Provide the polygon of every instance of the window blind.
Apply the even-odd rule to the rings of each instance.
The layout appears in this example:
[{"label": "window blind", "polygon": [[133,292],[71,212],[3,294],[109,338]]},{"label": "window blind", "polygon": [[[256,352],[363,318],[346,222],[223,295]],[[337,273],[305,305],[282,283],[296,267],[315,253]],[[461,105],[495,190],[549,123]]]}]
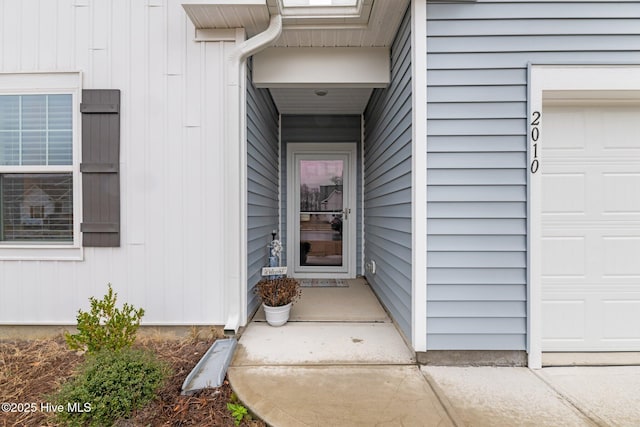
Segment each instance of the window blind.
[{"label": "window blind", "polygon": [[8,95],[0,96],[0,165],[72,165],[72,96],[68,94],[51,94],[49,95]]},{"label": "window blind", "polygon": [[73,241],[73,208],[72,173],[57,173],[55,174],[8,174],[0,175],[0,197],[2,209],[2,235],[0,240],[9,241]]}]

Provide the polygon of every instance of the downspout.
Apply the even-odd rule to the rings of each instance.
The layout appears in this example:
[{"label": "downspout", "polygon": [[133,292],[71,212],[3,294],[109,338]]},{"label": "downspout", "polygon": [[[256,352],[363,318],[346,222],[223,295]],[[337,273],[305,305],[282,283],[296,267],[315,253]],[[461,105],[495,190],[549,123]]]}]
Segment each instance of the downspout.
[{"label": "downspout", "polygon": [[[224,328],[225,334],[231,335],[237,333],[238,329],[246,324],[247,316],[247,251],[246,166],[246,120],[244,100],[244,83],[246,59],[267,47],[280,37],[282,30],[282,16],[278,14],[271,16],[268,29],[245,41],[236,40],[237,45],[228,58],[226,98],[227,109],[225,113],[226,131],[224,147],[225,171],[229,168],[229,173],[225,172],[224,199],[224,235],[223,240],[225,244],[223,281],[225,281],[227,318]],[[240,212],[229,208],[236,205]],[[238,171],[240,179],[233,179],[239,177],[234,171]]]},{"label": "downspout", "polygon": [[269,25],[266,30],[247,40],[240,45],[232,55],[232,61],[234,56],[236,56],[238,61],[243,62],[249,57],[260,51],[277,40],[280,36],[282,31],[282,19],[281,15],[278,14],[271,16]]}]

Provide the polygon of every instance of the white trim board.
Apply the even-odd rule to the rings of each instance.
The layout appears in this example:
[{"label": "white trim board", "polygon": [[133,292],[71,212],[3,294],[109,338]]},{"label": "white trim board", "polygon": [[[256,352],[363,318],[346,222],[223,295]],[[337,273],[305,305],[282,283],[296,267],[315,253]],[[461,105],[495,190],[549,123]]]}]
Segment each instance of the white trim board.
[{"label": "white trim board", "polygon": [[253,82],[256,87],[261,88],[297,87],[301,88],[356,87],[386,87],[390,81],[390,54],[388,48],[380,47],[359,48],[349,47],[290,47],[288,48],[268,48],[254,56],[254,67]]},{"label": "white trim board", "polygon": [[414,350],[421,352],[427,350],[427,245],[426,241],[427,231],[427,131],[426,127],[427,107],[427,74],[423,71],[427,69],[427,57],[424,53],[427,49],[427,23],[426,2],[419,0],[412,0],[411,6],[412,78],[412,215],[412,332],[411,340]]},{"label": "white trim board", "polygon": [[357,206],[360,210],[359,215],[362,230],[360,238],[361,242],[361,252],[357,255],[361,262],[361,270],[357,273],[363,276],[366,276],[365,257],[366,234],[365,225],[364,207],[365,203],[365,130],[365,123],[364,112],[360,116],[361,133],[360,148],[361,157],[359,165],[360,169],[361,189],[360,193],[361,203]]},{"label": "white trim board", "polygon": [[543,102],[551,100],[556,103],[560,100],[591,99],[601,99],[609,101],[619,98],[622,102],[628,100],[628,91],[640,91],[640,65],[543,65],[529,64],[528,144],[529,219],[528,230],[529,241],[528,296],[528,366],[534,370],[542,367],[542,343],[541,258],[541,214],[542,186],[540,169],[544,163],[540,150],[535,150],[534,144],[544,146],[544,119]]}]

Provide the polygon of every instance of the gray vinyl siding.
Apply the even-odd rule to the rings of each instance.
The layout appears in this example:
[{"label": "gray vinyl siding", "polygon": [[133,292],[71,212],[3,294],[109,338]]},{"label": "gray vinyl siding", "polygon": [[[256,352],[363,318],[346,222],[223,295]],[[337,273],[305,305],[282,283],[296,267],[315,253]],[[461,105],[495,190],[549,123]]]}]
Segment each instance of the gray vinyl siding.
[{"label": "gray vinyl siding", "polygon": [[[357,272],[362,271],[362,217],[359,212],[362,201],[361,140],[362,140],[361,116],[357,115],[283,115],[281,119],[281,138],[282,142],[281,159],[281,189],[282,199],[281,203],[282,215],[282,243],[286,246],[287,234],[286,220],[287,216],[287,143],[357,143],[357,180],[356,184],[357,200],[356,213],[357,217],[356,246],[356,264]],[[282,256],[285,260],[286,248],[283,248]]]},{"label": "gray vinyl siding", "polygon": [[365,262],[376,261],[376,273],[365,272],[367,279],[406,337],[411,338],[412,246],[411,206],[412,194],[411,188],[412,118],[411,46],[410,15],[407,11],[391,49],[391,82],[387,88],[375,90],[364,113],[365,127],[364,159],[365,197]]},{"label": "gray vinyl siding", "polygon": [[469,3],[427,2],[428,191],[428,265],[427,348],[434,350],[526,350],[527,152],[527,63],[619,63],[640,62],[640,2],[605,1],[599,2],[483,2]]},{"label": "gray vinyl siding", "polygon": [[261,268],[265,266],[268,260],[267,246],[271,240],[272,230],[278,229],[279,215],[279,180],[278,176],[279,132],[279,118],[277,109],[267,89],[256,89],[251,82],[251,61],[249,61],[247,77],[246,109],[247,113],[247,186],[248,190],[247,199],[248,212],[247,225],[247,247],[248,312],[251,313],[260,304],[253,292],[255,285],[261,278]]}]

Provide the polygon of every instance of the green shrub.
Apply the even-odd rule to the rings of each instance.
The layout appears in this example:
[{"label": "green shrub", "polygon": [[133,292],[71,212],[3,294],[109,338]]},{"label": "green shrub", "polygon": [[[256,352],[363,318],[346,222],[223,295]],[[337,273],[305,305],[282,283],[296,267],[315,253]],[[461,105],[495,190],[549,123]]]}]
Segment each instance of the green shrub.
[{"label": "green shrub", "polygon": [[136,309],[132,306],[125,303],[121,310],[115,307],[117,296],[113,291],[111,284],[108,284],[108,292],[101,301],[90,296],[91,309],[89,313],[79,310],[77,317],[77,328],[80,333],[72,335],[66,332],[64,337],[71,350],[86,350],[91,353],[105,349],[116,350],[128,347],[134,342],[137,330],[144,313],[144,308]]},{"label": "green shrub", "polygon": [[[159,361],[152,352],[128,348],[116,351],[104,350],[89,356],[81,367],[79,374],[63,386],[59,393],[53,397],[53,401],[64,409],[56,415],[61,424],[75,426],[109,426],[119,419],[129,417],[133,412],[151,401],[169,373],[167,365]],[[74,406],[82,411],[73,411]]]}]

